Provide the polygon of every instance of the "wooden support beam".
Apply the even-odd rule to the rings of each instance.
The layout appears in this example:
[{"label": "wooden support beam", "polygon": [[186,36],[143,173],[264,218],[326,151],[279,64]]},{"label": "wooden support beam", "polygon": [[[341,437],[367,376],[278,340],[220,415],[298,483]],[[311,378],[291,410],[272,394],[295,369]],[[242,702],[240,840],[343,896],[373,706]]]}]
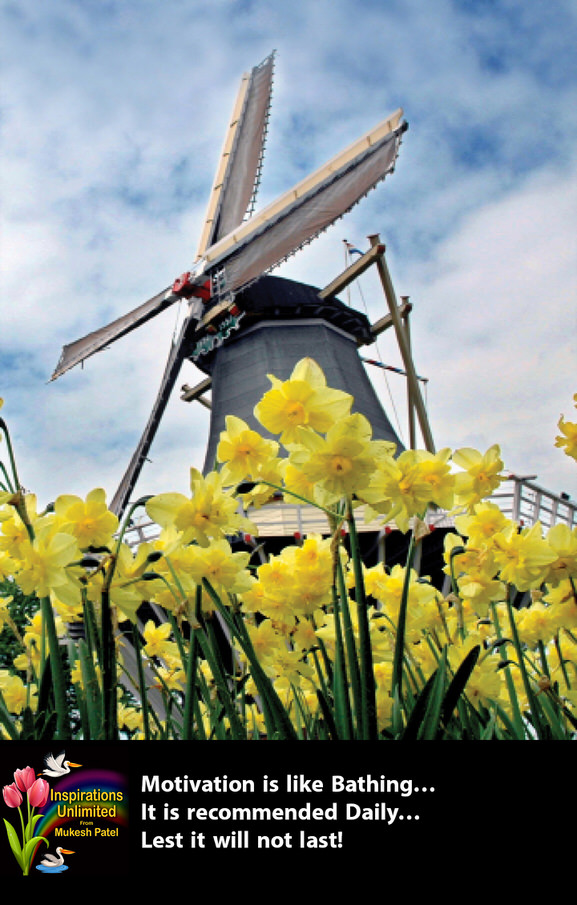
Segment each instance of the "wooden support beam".
[{"label": "wooden support beam", "polygon": [[[372,325],[370,329],[372,338],[374,339],[386,330],[393,326],[393,317],[389,314],[381,318]],[[408,300],[403,302],[398,308],[399,316],[404,320],[412,309],[412,305]]]},{"label": "wooden support beam", "polygon": [[[421,393],[408,339],[406,328],[401,319],[392,282],[383,250],[376,259],[377,267],[389,309],[390,314],[407,376],[410,394],[416,411],[425,446],[428,451],[434,452],[435,448],[426,411]],[[372,246],[383,249],[377,234],[369,237]]]},{"label": "wooden support beam", "polygon": [[211,405],[209,401],[202,398],[203,394],[207,392],[212,387],[212,378],[209,377],[192,387],[186,384],[181,387],[181,400],[187,402],[198,401],[207,408],[210,409]]},{"label": "wooden support beam", "polygon": [[336,296],[345,288],[376,262],[379,255],[385,250],[385,246],[376,246],[371,248],[346,269],[329,284],[325,288],[319,292],[319,297],[324,300],[332,298]]}]

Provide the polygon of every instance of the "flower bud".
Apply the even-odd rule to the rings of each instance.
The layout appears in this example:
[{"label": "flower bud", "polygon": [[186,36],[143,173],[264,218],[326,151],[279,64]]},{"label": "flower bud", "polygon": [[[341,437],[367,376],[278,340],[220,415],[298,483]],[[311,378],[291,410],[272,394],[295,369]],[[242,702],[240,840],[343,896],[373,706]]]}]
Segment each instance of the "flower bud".
[{"label": "flower bud", "polygon": [[28,790],[28,798],[29,802],[32,807],[43,807],[48,799],[50,788],[48,782],[42,778],[38,778],[30,787]]},{"label": "flower bud", "polygon": [[22,802],[22,795],[15,782],[10,785],[4,786],[3,791],[3,797],[7,806],[12,807],[19,807]]},{"label": "flower bud", "polygon": [[19,790],[25,793],[35,781],[36,777],[33,768],[28,766],[22,770],[18,769],[14,772],[14,777],[15,783]]}]

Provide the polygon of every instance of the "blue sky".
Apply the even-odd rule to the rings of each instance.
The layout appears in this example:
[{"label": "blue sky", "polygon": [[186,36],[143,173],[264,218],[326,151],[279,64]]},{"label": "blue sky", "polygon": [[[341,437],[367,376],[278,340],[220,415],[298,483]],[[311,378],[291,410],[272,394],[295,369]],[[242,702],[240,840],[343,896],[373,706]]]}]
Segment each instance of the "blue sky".
[{"label": "blue sky", "polygon": [[[287,2],[108,0],[4,0],[0,8],[2,91],[0,99],[1,208],[0,392],[14,437],[23,483],[45,503],[64,492],[84,494],[96,485],[114,492],[147,419],[180,312],[175,308],[55,382],[48,383],[62,346],[124,313],[167,285],[193,262],[209,191],[241,74],[277,49],[275,88],[259,206],[264,205],[402,105],[409,124],[395,173],[346,217],[277,272],[323,286],[344,267],[343,238],[366,248],[368,234],[380,232],[397,293],[413,299],[413,348],[418,372],[428,378],[427,401],[436,446],[501,445],[508,470],[535,475],[545,488],[577,495],[577,466],[553,446],[560,412],[577,421],[571,398],[577,390],[576,224],[577,202],[577,13],[573,2],[420,0],[324,0]],[[202,466],[208,426],[206,409],[184,404],[175,392],[137,489],[143,493],[187,489],[189,465]],[[406,435],[402,377],[370,373],[395,425]],[[351,292],[351,301],[375,320],[384,313],[384,300],[374,274],[368,273]],[[400,365],[393,338],[385,334],[369,355]],[[179,383],[194,383],[202,376],[187,362]]]}]

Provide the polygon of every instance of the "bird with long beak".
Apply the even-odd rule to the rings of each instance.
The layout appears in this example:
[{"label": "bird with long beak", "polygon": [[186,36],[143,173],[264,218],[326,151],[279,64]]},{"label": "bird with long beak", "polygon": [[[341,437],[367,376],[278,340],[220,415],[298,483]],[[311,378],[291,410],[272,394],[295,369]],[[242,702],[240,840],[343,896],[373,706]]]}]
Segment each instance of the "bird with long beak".
[{"label": "bird with long beak", "polygon": [[62,866],[64,863],[64,855],[74,854],[74,851],[65,849],[61,847],[56,847],[56,855],[48,854],[40,861],[40,865],[47,868],[56,868]]},{"label": "bird with long beak", "polygon": [[83,765],[66,760],[65,759],[65,753],[63,752],[55,758],[51,753],[45,757],[45,769],[43,770],[41,775],[57,778],[70,772],[70,768],[76,768]]}]

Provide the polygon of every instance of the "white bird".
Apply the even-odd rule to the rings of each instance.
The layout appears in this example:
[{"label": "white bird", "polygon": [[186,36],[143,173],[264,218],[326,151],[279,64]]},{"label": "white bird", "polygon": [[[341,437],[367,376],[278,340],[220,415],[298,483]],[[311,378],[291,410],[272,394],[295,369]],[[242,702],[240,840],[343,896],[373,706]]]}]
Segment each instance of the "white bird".
[{"label": "white bird", "polygon": [[74,852],[70,850],[67,850],[61,847],[56,847],[56,855],[48,854],[40,861],[40,864],[45,867],[52,868],[61,867],[64,863],[63,854],[73,854]]},{"label": "white bird", "polygon": [[63,752],[55,758],[51,753],[45,757],[45,768],[42,772],[42,775],[51,776],[49,777],[57,778],[70,772],[70,767],[80,767],[81,765],[64,759],[65,757],[65,752]]}]

